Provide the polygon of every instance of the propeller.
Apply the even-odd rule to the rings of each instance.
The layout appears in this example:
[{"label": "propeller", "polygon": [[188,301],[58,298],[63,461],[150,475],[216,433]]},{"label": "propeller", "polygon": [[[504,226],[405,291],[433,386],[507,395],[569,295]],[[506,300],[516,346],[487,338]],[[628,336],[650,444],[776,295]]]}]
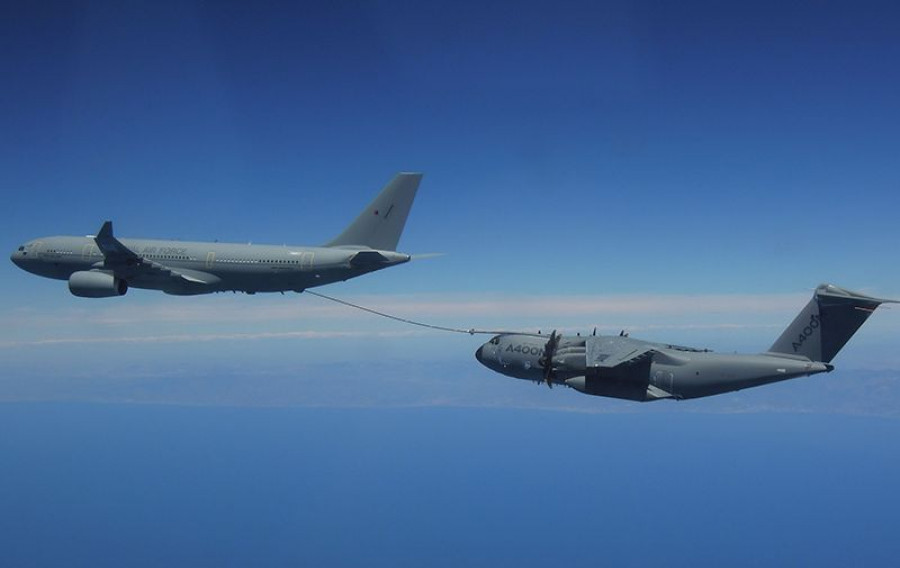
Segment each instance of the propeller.
[{"label": "propeller", "polygon": [[543,367],[544,375],[544,380],[550,389],[552,387],[553,371],[552,360],[558,345],[560,337],[555,330],[553,330],[549,339],[545,345],[543,354],[539,360],[539,364]]}]

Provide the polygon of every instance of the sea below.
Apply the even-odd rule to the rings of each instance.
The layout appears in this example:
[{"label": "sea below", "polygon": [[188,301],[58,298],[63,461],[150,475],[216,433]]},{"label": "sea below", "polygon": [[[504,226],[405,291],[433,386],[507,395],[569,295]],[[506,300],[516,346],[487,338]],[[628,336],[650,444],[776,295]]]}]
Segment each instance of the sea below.
[{"label": "sea below", "polygon": [[900,554],[900,490],[900,419],[793,413],[696,413],[677,409],[660,413],[598,413],[492,408],[255,408],[124,404],[0,403],[0,566],[499,566],[626,566],[893,565]]}]

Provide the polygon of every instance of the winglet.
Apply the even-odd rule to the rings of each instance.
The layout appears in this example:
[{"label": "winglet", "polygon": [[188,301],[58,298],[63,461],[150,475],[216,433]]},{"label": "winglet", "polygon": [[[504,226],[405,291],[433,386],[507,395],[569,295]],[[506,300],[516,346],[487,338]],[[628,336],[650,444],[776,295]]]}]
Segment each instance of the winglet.
[{"label": "winglet", "polygon": [[114,237],[112,222],[107,219],[104,223],[94,239],[102,254],[109,260],[132,259],[139,258],[136,254]]},{"label": "winglet", "polygon": [[97,239],[104,239],[102,240],[114,239],[113,232],[112,221],[107,219],[103,224],[96,236]]}]

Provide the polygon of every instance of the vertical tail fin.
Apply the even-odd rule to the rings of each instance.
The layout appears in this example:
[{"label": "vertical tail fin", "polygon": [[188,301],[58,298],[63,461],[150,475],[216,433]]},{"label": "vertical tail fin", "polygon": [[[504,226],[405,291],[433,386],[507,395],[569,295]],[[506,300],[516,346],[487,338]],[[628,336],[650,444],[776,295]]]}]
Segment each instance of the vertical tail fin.
[{"label": "vertical tail fin", "polygon": [[398,173],[374,199],[342,233],[325,245],[329,247],[355,246],[395,252],[422,177],[422,173]]},{"label": "vertical tail fin", "polygon": [[812,299],[770,348],[768,352],[801,355],[818,362],[830,362],[881,303],[897,303],[891,300],[877,299],[831,285],[823,284],[816,289]]}]

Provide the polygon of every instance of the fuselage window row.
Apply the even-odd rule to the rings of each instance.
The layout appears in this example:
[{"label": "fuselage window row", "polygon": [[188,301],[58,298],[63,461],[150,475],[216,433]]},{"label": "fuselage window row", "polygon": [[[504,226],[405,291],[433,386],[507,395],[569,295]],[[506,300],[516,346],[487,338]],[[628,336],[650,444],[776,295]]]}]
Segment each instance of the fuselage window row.
[{"label": "fuselage window row", "polygon": [[[302,262],[298,260],[274,259],[238,259],[216,258],[212,262],[221,263],[232,263],[247,264],[251,263],[266,264],[285,264],[298,265]],[[205,262],[194,257],[174,255],[144,254],[142,257],[153,260],[175,260],[193,262]],[[50,254],[67,255],[75,255],[80,253],[78,251],[55,249],[50,249],[46,252]],[[91,251],[92,256],[95,251]]]}]

